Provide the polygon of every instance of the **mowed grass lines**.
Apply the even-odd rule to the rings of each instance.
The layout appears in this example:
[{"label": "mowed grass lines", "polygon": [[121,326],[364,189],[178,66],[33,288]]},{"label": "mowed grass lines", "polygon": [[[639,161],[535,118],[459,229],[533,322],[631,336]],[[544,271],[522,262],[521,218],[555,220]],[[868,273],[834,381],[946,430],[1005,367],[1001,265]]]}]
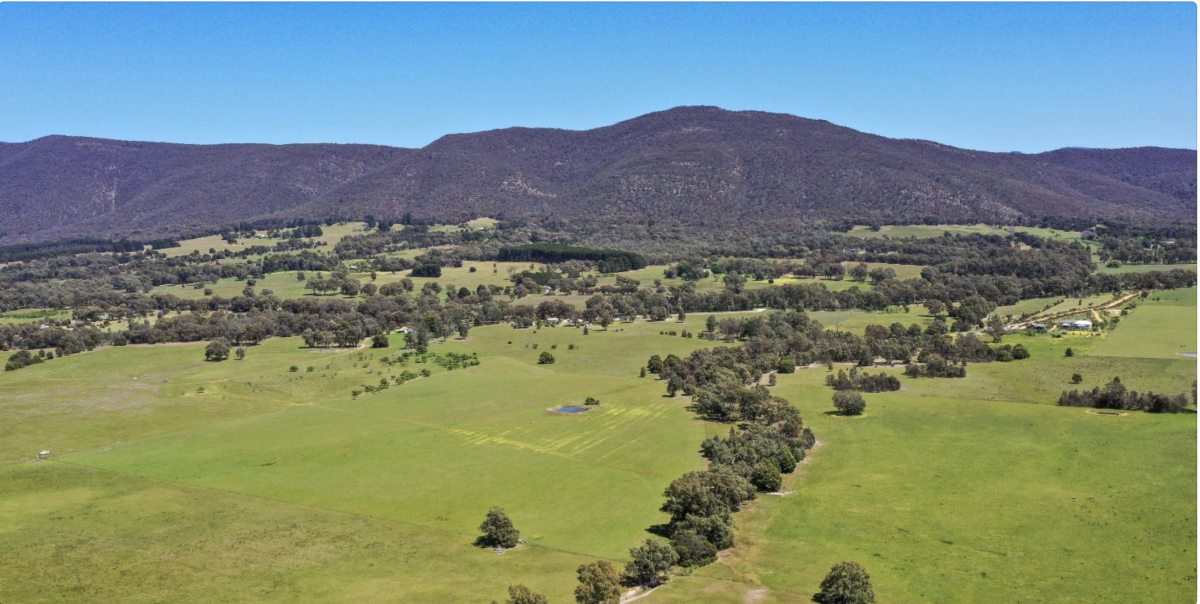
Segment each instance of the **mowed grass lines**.
[{"label": "mowed grass lines", "polygon": [[[803,370],[792,376],[781,376],[777,393],[795,402],[822,442],[788,485],[797,493],[784,497],[761,496],[738,520],[740,546],[719,562],[669,584],[646,600],[653,603],[808,602],[831,565],[842,560],[858,560],[870,571],[878,600],[894,604],[934,602],[1191,602],[1196,593],[1196,416],[1135,413],[1119,417],[1091,415],[1085,409],[979,401],[956,397],[949,380],[925,380],[943,385],[946,397],[920,396],[907,391],[866,395],[867,413],[858,419],[829,415],[831,390],[823,385],[825,370]],[[913,389],[918,380],[904,380]]]},{"label": "mowed grass lines", "polygon": [[1196,299],[1196,287],[1172,291],[1152,293],[1148,299],[1139,300],[1138,307],[1122,318],[1101,344],[1093,351],[1093,355],[1114,357],[1179,358],[1185,353],[1196,353],[1197,316]]}]

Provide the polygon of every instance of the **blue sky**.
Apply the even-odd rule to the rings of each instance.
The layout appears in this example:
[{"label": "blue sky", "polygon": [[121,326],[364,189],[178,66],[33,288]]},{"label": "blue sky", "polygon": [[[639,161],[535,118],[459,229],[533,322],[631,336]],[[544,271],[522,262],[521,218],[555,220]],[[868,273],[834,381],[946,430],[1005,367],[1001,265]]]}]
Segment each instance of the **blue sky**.
[{"label": "blue sky", "polygon": [[1035,152],[1065,146],[1112,147],[1147,145],[1197,147],[1197,8],[1193,3],[894,4],[31,4],[0,2],[0,141],[24,141],[52,133],[173,142],[356,142],[422,147],[443,134],[515,126],[591,128],[682,104],[786,112],[888,136],[922,138],[974,149]]}]

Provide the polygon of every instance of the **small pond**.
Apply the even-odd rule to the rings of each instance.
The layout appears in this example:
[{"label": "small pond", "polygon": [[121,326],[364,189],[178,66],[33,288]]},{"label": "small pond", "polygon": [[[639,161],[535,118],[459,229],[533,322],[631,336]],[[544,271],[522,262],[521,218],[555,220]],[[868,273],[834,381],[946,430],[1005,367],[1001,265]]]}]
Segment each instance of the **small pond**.
[{"label": "small pond", "polygon": [[581,413],[591,410],[587,407],[573,406],[566,406],[555,409],[557,412],[573,414]]}]

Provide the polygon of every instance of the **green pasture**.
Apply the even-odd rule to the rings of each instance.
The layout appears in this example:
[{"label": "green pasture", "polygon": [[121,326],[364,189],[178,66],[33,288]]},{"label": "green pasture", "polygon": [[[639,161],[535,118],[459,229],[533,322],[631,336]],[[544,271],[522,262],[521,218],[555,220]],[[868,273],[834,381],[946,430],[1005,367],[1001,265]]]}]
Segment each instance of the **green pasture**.
[{"label": "green pasture", "polygon": [[838,561],[857,560],[870,571],[878,601],[890,603],[963,602],[1186,602],[1196,597],[1196,418],[1195,414],[1100,416],[1076,408],[982,401],[964,397],[952,384],[941,385],[942,396],[920,396],[906,391],[867,395],[866,415],[850,419],[830,414],[830,390],[821,383],[826,371],[817,368],[782,377],[776,392],[796,403],[822,442],[789,483],[795,495],[759,497],[748,512],[738,516],[740,545],[715,564],[669,583],[647,600],[654,603],[809,602],[827,570]]},{"label": "green pasture", "polygon": [[[381,358],[398,355],[403,337],[394,334],[391,349],[311,350],[292,337],[249,348],[245,361],[204,362],[202,343],[100,349],[0,375],[0,602],[484,602],[502,598],[507,584],[522,582],[561,602],[571,602],[577,565],[599,558],[620,563],[661,515],[661,490],[676,476],[704,465],[696,450],[705,435],[728,429],[696,420],[657,380],[636,377],[647,357],[720,344],[663,332],[701,329],[709,313],[692,313],[685,321],[614,323],[609,329],[481,327],[430,347],[433,353],[477,353],[481,365],[450,371],[430,362],[387,366]],[[1174,343],[1159,331],[1163,323],[1195,338],[1196,289],[1154,293],[1108,334],[1007,335],[1003,342],[1027,346],[1033,358],[1009,363],[971,364],[966,379],[902,379],[902,391],[869,395],[866,415],[851,419],[833,415],[823,367],[781,376],[774,392],[797,405],[821,442],[790,482],[792,496],[763,495],[737,518],[739,545],[714,564],[681,577],[643,599],[648,604],[686,602],[809,602],[832,563],[853,558],[869,568],[880,602],[1166,602],[1195,597],[1195,414],[1102,416],[1054,405],[1062,390],[1100,386],[1118,375],[1131,390],[1189,392],[1197,364],[1158,351]],[[483,513],[493,504],[505,507],[529,542],[502,555],[470,545]],[[824,326],[859,332],[871,324],[929,322],[922,306],[906,312],[811,312]],[[433,374],[356,398],[350,392],[406,370]],[[1130,357],[1105,353],[1123,332],[1149,350]],[[598,398],[602,405],[580,416],[557,415],[552,408]],[[508,278],[481,269],[462,278]],[[44,448],[55,452],[51,461],[29,462]],[[1191,312],[1192,324],[1160,315]],[[552,366],[536,363],[542,351],[555,355]]]},{"label": "green pasture", "polygon": [[[296,338],[274,339],[249,349],[245,361],[203,362],[203,344],[107,348],[0,375],[0,482],[0,602],[151,601],[435,602],[488,600],[502,595],[507,584],[521,581],[549,593],[555,601],[569,601],[576,565],[599,557],[619,562],[664,516],[657,511],[662,489],[676,476],[703,465],[695,451],[707,428],[684,410],[685,400],[662,397],[663,384],[637,375],[649,354],[681,354],[714,343],[659,332],[702,329],[703,315],[686,322],[614,324],[609,330],[477,328],[466,338],[433,345],[432,352],[478,353],[481,365],[451,372],[431,363],[387,367],[380,359],[399,349],[308,350]],[[504,505],[530,542],[502,556],[470,545],[483,514],[490,505]],[[433,375],[354,399],[350,391],[406,369],[416,372],[424,367]],[[548,410],[592,396],[603,404],[578,417]],[[53,461],[29,462],[43,448],[54,451]],[[556,355],[555,365],[536,364],[543,350]]]},{"label": "green pasture", "polygon": [[[197,250],[200,254],[208,254],[212,250],[237,252],[258,245],[272,246],[285,240],[284,239],[267,237],[239,237],[236,244],[230,244],[224,241],[220,235],[212,235],[203,237],[181,240],[180,247],[170,248],[159,250],[168,257],[174,257],[187,255]],[[365,232],[365,223],[360,222],[338,223],[331,226],[321,225],[323,235],[311,240],[325,243],[329,246],[317,249],[331,249],[346,235]],[[265,234],[266,230],[259,232]]]},{"label": "green pasture", "polygon": [[42,321],[49,319],[64,321],[71,319],[71,311],[64,309],[34,308],[11,311],[0,313],[0,324],[19,324]]},{"label": "green pasture", "polygon": [[[877,231],[873,231],[867,226],[856,226],[847,234],[857,237],[877,238],[886,235],[892,238],[914,237],[919,238],[939,237],[948,232],[953,235],[992,234],[1004,236],[1009,235],[1008,227],[998,227],[982,224],[975,225],[884,225]],[[1029,233],[1039,237],[1055,239],[1059,238],[1071,240],[1080,239],[1081,233],[1035,227],[1015,227],[1016,231]]]},{"label": "green pasture", "polygon": [[[1184,353],[1196,353],[1197,316],[1196,297],[1196,287],[1153,293],[1146,299],[1139,299],[1137,307],[1122,318],[1092,354],[1110,357],[1132,357],[1178,359]],[[1187,362],[1195,363],[1194,357]]]},{"label": "green pasture", "polygon": [[[437,282],[444,289],[466,287],[473,292],[480,285],[494,285],[502,287],[512,285],[510,269],[516,272],[530,270],[530,263],[505,262],[487,262],[465,261],[461,267],[443,267],[441,277],[410,277],[410,271],[377,272],[374,282],[370,277],[370,272],[350,272],[350,277],[364,284],[373,282],[378,286],[408,278],[412,280],[417,291],[427,282]],[[179,297],[192,299],[204,297],[204,288],[212,289],[214,295],[228,298],[241,295],[248,282],[229,278],[205,285],[200,289],[196,289],[194,284],[157,286],[152,293],[169,293]],[[312,294],[311,290],[305,289],[305,281],[300,281],[294,271],[267,274],[254,285],[256,293],[268,288],[280,299],[290,299]],[[319,276],[328,278],[329,271],[304,271],[305,277],[309,279]],[[322,297],[340,297],[342,294],[322,294]],[[535,271],[541,264],[534,264]]]},{"label": "green pasture", "polygon": [[1168,271],[1176,269],[1187,270],[1193,272],[1197,271],[1197,264],[1124,264],[1119,267],[1107,267],[1104,263],[1098,262],[1099,267],[1096,272],[1103,273],[1114,274],[1137,273],[1142,273],[1156,271]]}]

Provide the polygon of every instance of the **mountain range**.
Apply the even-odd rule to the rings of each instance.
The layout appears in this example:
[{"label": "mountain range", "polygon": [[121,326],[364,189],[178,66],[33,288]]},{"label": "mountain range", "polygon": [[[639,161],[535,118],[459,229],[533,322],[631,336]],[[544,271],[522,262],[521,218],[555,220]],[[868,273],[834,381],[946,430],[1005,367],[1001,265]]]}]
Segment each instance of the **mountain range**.
[{"label": "mountain range", "polygon": [[84,236],[129,236],[147,238],[204,231],[240,222],[274,218],[401,217],[455,221],[473,217],[650,218],[713,225],[736,221],[749,222],[865,219],[879,222],[962,221],[1013,222],[1046,218],[1120,219],[1151,223],[1195,221],[1197,157],[1195,150],[1148,147],[1112,150],[1068,148],[1037,154],[978,152],[923,140],[893,139],[792,115],[702,107],[680,107],[585,131],[538,128],[515,128],[445,136],[420,149],[344,144],[244,144],[198,145],[123,141],[54,135],[22,143],[0,143],[0,244]]}]

